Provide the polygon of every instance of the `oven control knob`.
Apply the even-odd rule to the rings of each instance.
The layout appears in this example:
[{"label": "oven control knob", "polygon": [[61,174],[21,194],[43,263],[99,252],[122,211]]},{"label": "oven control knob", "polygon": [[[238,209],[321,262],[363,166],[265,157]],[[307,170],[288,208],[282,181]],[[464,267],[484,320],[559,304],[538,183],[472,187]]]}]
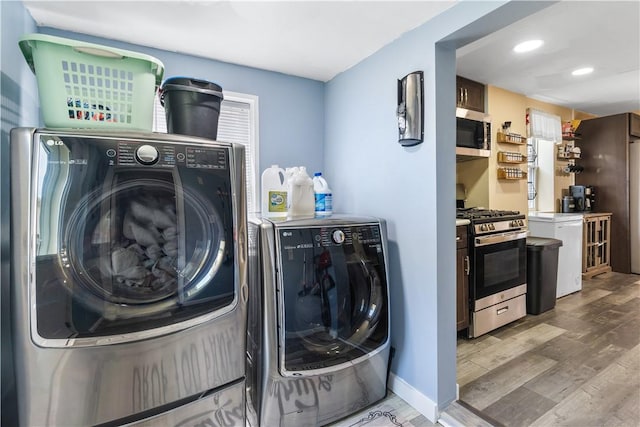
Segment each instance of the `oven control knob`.
[{"label": "oven control knob", "polygon": [[519,221],[518,219],[518,225],[520,226],[524,226],[524,222],[521,218]]},{"label": "oven control knob", "polygon": [[156,148],[150,145],[141,145],[136,151],[136,158],[141,164],[148,165],[152,165],[158,161],[159,154]]},{"label": "oven control knob", "polygon": [[516,227],[518,226],[518,222],[517,220],[513,220],[512,222],[511,220],[510,226],[512,227]]},{"label": "oven control knob", "polygon": [[333,230],[332,237],[333,241],[337,244],[341,244],[343,243],[345,239],[345,235],[343,231],[341,230],[335,230],[334,232]]},{"label": "oven control knob", "polygon": [[493,231],[494,229],[495,231],[495,225],[493,224],[489,224],[489,229]]},{"label": "oven control knob", "polygon": [[484,224],[480,225],[480,231],[488,231],[488,227],[487,224]]}]

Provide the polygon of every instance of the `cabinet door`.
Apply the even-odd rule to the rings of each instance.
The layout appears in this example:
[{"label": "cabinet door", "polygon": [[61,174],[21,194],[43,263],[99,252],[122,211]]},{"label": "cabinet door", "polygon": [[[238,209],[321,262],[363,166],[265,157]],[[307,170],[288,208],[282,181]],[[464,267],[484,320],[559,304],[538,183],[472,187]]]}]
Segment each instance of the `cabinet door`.
[{"label": "cabinet door", "polygon": [[629,134],[633,137],[640,137],[640,115],[635,114],[633,113],[629,113],[630,122],[629,125],[630,129],[629,130]]},{"label": "cabinet door", "polygon": [[457,330],[459,331],[468,327],[469,323],[468,287],[468,255],[467,248],[457,250],[457,267],[456,272],[457,283],[456,302],[457,324]]},{"label": "cabinet door", "polygon": [[469,305],[468,301],[469,271],[468,244],[467,226],[457,226],[456,231],[457,262],[456,271],[456,302],[457,324],[457,330],[459,331],[468,327],[469,323]]},{"label": "cabinet door", "polygon": [[485,85],[481,83],[458,76],[456,78],[456,103],[458,107],[484,112],[485,110]]}]

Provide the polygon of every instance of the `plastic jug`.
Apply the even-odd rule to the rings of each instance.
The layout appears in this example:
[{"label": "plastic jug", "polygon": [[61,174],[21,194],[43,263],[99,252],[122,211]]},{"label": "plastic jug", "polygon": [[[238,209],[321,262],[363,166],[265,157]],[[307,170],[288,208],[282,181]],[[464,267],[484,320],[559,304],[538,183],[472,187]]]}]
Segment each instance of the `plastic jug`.
[{"label": "plastic jug", "polygon": [[315,209],[315,199],[313,187],[313,180],[308,175],[305,167],[300,167],[293,171],[287,182],[287,198],[288,208],[287,217],[292,218],[313,218]]},{"label": "plastic jug", "polygon": [[313,177],[315,200],[315,216],[328,216],[332,214],[332,192],[323,176],[321,172],[316,172]]},{"label": "plastic jug", "polygon": [[293,175],[298,173],[300,168],[298,167],[287,167],[285,170],[284,179],[284,183],[285,187],[289,187],[288,186],[289,181]]},{"label": "plastic jug", "polygon": [[261,184],[262,190],[261,194],[262,202],[262,216],[271,218],[278,217],[286,217],[287,213],[287,189],[285,175],[285,170],[276,165],[272,165],[271,167],[264,170],[261,179]]}]

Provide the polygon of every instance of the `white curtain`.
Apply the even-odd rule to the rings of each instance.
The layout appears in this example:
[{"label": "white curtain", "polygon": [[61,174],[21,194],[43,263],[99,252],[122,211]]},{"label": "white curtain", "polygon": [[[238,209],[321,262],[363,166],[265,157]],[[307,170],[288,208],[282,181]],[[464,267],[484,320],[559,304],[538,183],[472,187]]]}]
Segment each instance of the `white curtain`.
[{"label": "white curtain", "polygon": [[554,166],[555,144],[562,143],[562,126],[560,116],[554,115],[538,109],[528,108],[526,112],[526,117],[528,144],[528,207],[530,211],[538,210],[551,212],[555,210],[554,187]]},{"label": "white curtain", "polygon": [[550,114],[541,110],[531,108],[527,108],[527,133],[529,138],[535,138],[553,141],[557,143],[562,142],[562,128],[560,116]]}]

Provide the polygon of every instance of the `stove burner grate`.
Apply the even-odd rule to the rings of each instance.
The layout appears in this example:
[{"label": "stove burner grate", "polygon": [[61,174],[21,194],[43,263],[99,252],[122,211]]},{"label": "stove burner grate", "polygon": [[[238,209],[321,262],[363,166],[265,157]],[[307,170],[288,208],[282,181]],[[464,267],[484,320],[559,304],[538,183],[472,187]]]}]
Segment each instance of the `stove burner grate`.
[{"label": "stove burner grate", "polygon": [[457,209],[456,216],[459,219],[467,219],[472,221],[489,220],[497,220],[520,219],[526,217],[518,211],[502,210],[496,210],[476,208],[465,208],[463,209]]}]

